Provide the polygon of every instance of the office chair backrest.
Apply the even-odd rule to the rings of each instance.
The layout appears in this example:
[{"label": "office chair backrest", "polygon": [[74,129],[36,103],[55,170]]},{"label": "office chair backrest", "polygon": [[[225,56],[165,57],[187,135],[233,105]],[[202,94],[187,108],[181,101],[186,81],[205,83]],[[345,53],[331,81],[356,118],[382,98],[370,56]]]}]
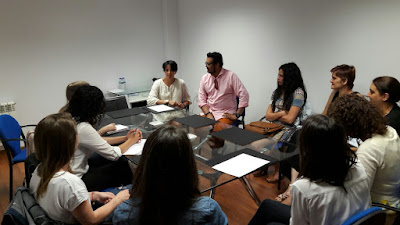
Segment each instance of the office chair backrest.
[{"label": "office chair backrest", "polygon": [[365,210],[355,215],[354,215],[344,222],[342,225],[384,225],[386,221],[386,213],[381,209],[383,208],[376,207],[372,207],[370,208]]},{"label": "office chair backrest", "polygon": [[123,96],[120,96],[108,98],[105,99],[106,103],[105,112],[107,112],[119,110],[131,108],[130,105],[130,104],[126,95],[121,95]]},{"label": "office chair backrest", "polygon": [[[0,118],[0,138],[1,140],[12,139],[20,139],[21,137],[22,132],[21,128],[19,124],[12,116],[8,115],[1,115]],[[21,152],[21,148],[20,141],[12,141],[4,142],[2,141],[4,147],[10,150],[11,153],[13,157],[17,155],[17,154]]]}]

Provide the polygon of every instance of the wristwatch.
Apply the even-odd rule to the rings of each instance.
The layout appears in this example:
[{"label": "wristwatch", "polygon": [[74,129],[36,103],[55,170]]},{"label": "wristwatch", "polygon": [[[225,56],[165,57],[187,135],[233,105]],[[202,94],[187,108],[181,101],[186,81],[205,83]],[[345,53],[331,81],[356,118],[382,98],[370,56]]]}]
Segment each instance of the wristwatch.
[{"label": "wristwatch", "polygon": [[169,100],[164,100],[166,101],[165,105],[169,105]]},{"label": "wristwatch", "polygon": [[240,114],[239,113],[235,113],[236,118],[238,119],[240,116]]},{"label": "wristwatch", "polygon": [[211,113],[210,111],[204,114],[206,116]]}]

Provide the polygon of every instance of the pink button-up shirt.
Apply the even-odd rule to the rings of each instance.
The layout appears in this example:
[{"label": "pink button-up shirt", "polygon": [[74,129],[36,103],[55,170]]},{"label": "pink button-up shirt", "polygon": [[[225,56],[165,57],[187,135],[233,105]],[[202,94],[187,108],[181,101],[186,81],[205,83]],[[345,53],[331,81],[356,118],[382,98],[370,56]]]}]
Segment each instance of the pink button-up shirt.
[{"label": "pink button-up shirt", "polygon": [[[203,75],[201,80],[200,85],[198,97],[198,105],[201,109],[206,104],[211,112],[212,112],[215,119],[218,120],[222,118],[224,113],[228,113],[232,114],[236,113],[238,107],[247,107],[249,100],[249,95],[246,89],[236,74],[226,69],[222,68],[219,74],[215,79],[210,73]],[[218,91],[215,87],[214,80],[217,79],[218,85]],[[240,97],[239,98],[239,105],[237,106],[236,96]]]}]

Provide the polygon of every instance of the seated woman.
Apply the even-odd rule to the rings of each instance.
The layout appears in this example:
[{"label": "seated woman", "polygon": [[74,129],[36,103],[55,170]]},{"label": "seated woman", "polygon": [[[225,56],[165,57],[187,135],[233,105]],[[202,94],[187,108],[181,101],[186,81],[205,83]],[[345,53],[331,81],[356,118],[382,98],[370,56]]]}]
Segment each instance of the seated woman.
[{"label": "seated woman", "polygon": [[159,79],[154,82],[148,97],[147,102],[147,106],[158,105],[163,104],[175,107],[184,108],[190,104],[190,96],[187,89],[185,82],[181,79],[174,78],[178,69],[177,62],[169,60],[165,62],[162,65],[165,76],[163,79]]},{"label": "seated woman", "polygon": [[396,104],[400,99],[400,85],[399,81],[395,78],[387,76],[381,76],[383,77],[378,77],[374,79],[370,86],[370,89],[367,96],[373,104],[374,104],[382,111],[383,115],[387,120],[387,124],[394,128],[400,135],[400,107]]},{"label": "seated woman", "polygon": [[[67,108],[68,104],[76,90],[80,87],[85,86],[90,86],[90,84],[88,82],[84,81],[76,81],[67,85],[66,92],[66,94],[67,104],[62,107],[59,111],[59,113],[65,112]],[[116,127],[114,123],[112,123],[99,129],[98,132],[101,136],[109,131],[112,131],[116,129]],[[104,137],[104,138],[106,141],[111,138],[108,138]]]},{"label": "seated woman", "polygon": [[365,168],[368,178],[372,201],[379,203],[387,203],[395,207],[399,207],[400,199],[400,195],[399,191],[400,187],[400,140],[396,131],[391,126],[386,126],[386,122],[381,112],[376,106],[365,99],[356,95],[349,95],[338,98],[328,110],[328,115],[344,126],[347,135],[353,138],[359,138],[364,142],[359,145],[357,152],[357,156]]},{"label": "seated woman", "polygon": [[[166,105],[183,109],[187,107],[191,103],[189,94],[185,82],[181,79],[174,78],[178,69],[177,62],[169,60],[164,62],[162,66],[165,76],[163,79],[159,79],[154,82],[148,97],[147,102],[147,106],[160,105]],[[154,114],[155,119],[159,121],[166,122],[178,117],[182,117],[183,113],[179,111],[173,111],[171,112],[167,112],[160,114]]]},{"label": "seated woman", "polygon": [[[307,94],[300,70],[296,64],[292,62],[280,66],[277,81],[277,88],[273,93],[272,97],[265,116],[266,120],[283,124],[287,126],[295,126],[300,125],[303,106],[305,105],[307,98]],[[291,179],[292,183],[297,177],[298,173],[298,160],[293,159],[291,163],[293,168],[291,170]],[[290,192],[289,189],[282,194],[278,196],[277,200],[282,201],[288,197]],[[278,181],[278,168],[276,165],[274,177],[273,179],[267,179],[268,182],[274,182]],[[285,132],[281,131],[272,138],[279,140]]]},{"label": "seated woman", "polygon": [[[131,180],[132,174],[129,166],[127,160],[120,158],[123,153],[129,149],[129,147],[141,140],[141,131],[137,130],[130,130],[126,136],[117,137],[113,139],[113,143],[123,143],[118,146],[112,146],[104,140],[94,128],[93,126],[97,124],[101,118],[105,106],[105,102],[103,94],[97,87],[91,86],[82,86],[76,90],[69,103],[67,109],[77,123],[77,128],[79,140],[78,145],[70,164],[72,172],[83,180],[90,191],[97,190],[102,190],[106,188],[129,184]],[[90,166],[88,162],[89,156],[90,158],[94,152],[108,160],[117,162],[110,162],[98,167]]]},{"label": "seated woman", "polygon": [[[129,194],[128,190],[122,191],[116,195],[106,192],[88,192],[85,185],[81,179],[70,172],[70,168],[69,164],[78,144],[77,131],[76,124],[73,120],[70,114],[64,113],[50,115],[40,121],[35,130],[34,142],[36,150],[36,155],[41,162],[33,173],[30,184],[30,187],[37,201],[50,218],[64,223],[73,224],[79,223],[84,224],[97,224],[102,222],[120,203],[129,198]],[[106,204],[94,211],[91,206],[92,201],[98,201]]]},{"label": "seated woman", "polygon": [[277,89],[273,92],[270,103],[267,110],[265,117],[267,121],[282,123],[282,124],[291,126],[294,125],[299,125],[301,121],[301,112],[307,98],[307,93],[303,81],[300,70],[295,63],[289,63],[282,65],[279,69],[277,84],[278,84]]},{"label": "seated woman", "polygon": [[228,224],[227,218],[216,201],[208,197],[201,196],[198,187],[199,183],[197,169],[191,144],[187,137],[187,132],[172,126],[166,126],[158,129],[150,135],[145,144],[139,164],[134,177],[131,193],[131,198],[119,206],[116,210],[113,217],[113,224],[194,224],[207,224],[211,225]]},{"label": "seated woman", "polygon": [[330,81],[331,83],[331,87],[332,91],[329,97],[323,112],[322,113],[323,115],[327,115],[327,111],[332,102],[334,102],[337,97],[354,93],[359,94],[358,92],[353,92],[352,87],[353,89],[355,77],[355,67],[344,64],[342,64],[331,69],[332,77]]},{"label": "seated woman", "polygon": [[252,225],[275,223],[288,224],[319,224],[339,225],[352,216],[370,207],[370,199],[368,183],[368,178],[361,163],[359,163],[355,154],[347,145],[346,138],[343,127],[327,116],[321,115],[313,115],[304,121],[303,126],[300,132],[300,178],[292,184],[291,190],[292,202],[291,207],[269,199],[264,200],[249,224]]}]

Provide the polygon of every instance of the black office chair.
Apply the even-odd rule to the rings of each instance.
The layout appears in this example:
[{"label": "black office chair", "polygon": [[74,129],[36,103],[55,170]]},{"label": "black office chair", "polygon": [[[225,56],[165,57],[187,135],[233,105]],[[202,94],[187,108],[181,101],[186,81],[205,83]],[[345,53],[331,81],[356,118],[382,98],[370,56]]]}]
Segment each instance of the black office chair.
[{"label": "black office chair", "polygon": [[114,111],[119,110],[131,108],[127,95],[120,95],[122,96],[110,97],[105,99],[106,102],[105,111],[106,112]]}]

